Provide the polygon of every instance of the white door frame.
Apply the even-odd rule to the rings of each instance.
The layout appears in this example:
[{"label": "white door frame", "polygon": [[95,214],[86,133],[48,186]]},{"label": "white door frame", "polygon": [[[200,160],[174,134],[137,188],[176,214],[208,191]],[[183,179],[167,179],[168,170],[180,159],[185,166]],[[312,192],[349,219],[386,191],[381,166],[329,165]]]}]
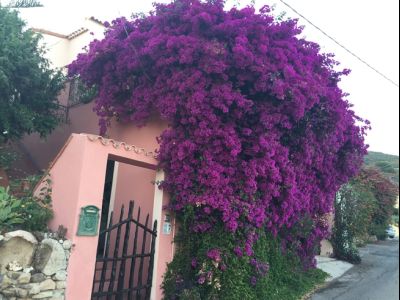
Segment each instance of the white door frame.
[{"label": "white door frame", "polygon": [[161,170],[156,172],[155,187],[154,199],[153,206],[153,225],[155,220],[157,220],[157,235],[155,247],[155,251],[153,268],[153,272],[152,285],[150,299],[153,300],[161,300],[156,298],[157,290],[160,284],[157,280],[158,275],[157,271],[158,267],[158,260],[159,248],[161,232],[162,214],[163,202],[163,190],[158,188],[158,183],[164,180],[165,176],[164,171]]}]

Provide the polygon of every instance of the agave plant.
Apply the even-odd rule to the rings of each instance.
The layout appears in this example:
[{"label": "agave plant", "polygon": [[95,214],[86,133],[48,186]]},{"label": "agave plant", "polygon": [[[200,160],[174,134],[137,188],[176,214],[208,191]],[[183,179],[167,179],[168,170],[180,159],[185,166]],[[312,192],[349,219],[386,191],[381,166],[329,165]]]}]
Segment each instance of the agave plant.
[{"label": "agave plant", "polygon": [[22,204],[22,201],[16,198],[9,193],[9,188],[0,187],[0,230],[7,229],[18,225],[24,222],[19,212]]}]

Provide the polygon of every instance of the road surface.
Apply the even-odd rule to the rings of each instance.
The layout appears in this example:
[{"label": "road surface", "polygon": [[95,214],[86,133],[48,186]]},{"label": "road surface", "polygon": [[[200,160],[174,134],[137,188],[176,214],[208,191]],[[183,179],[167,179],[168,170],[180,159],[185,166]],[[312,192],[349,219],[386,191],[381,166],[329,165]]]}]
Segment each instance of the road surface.
[{"label": "road surface", "polygon": [[387,241],[369,245],[361,249],[362,263],[353,268],[340,278],[334,281],[325,288],[321,290],[312,296],[312,300],[399,300],[399,240],[389,240]]}]

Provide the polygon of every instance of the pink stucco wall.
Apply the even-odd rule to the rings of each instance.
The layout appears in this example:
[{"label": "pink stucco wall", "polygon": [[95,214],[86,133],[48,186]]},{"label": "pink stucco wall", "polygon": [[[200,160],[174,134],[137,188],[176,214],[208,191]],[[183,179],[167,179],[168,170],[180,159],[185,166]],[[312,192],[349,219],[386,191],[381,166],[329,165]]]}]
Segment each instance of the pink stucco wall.
[{"label": "pink stucco wall", "polygon": [[[135,166],[129,175],[136,177],[146,174],[140,179],[136,178],[140,184],[135,185],[130,181],[125,183],[131,185],[130,193],[133,186],[138,198],[137,203],[152,211],[153,203],[150,199],[155,190],[153,185],[147,181],[156,175],[155,170],[157,162],[153,157],[125,150],[122,146],[115,148],[113,144],[103,145],[100,140],[96,141],[89,140],[88,136],[83,134],[74,134],[53,163],[49,171],[52,179],[54,218],[50,225],[54,231],[61,224],[68,228],[67,237],[73,241],[74,247],[69,261],[67,287],[67,300],[81,300],[90,299],[92,288],[92,283],[94,271],[98,237],[85,237],[76,235],[78,224],[80,208],[89,205],[95,205],[101,208],[107,159],[111,157],[119,161]],[[173,251],[173,235],[164,235],[159,231],[159,243],[157,257],[156,278],[160,279],[165,270],[166,264],[171,260]],[[159,288],[161,281],[157,280],[156,292],[151,300],[161,300],[161,292]],[[121,199],[130,199],[123,194],[124,183],[122,179],[121,184]],[[166,205],[168,200],[164,195],[161,205]],[[139,170],[143,168],[147,168],[143,172]],[[147,195],[140,199],[140,195]]]},{"label": "pink stucco wall", "polygon": [[[45,139],[41,139],[37,134],[33,134],[23,137],[22,144],[28,151],[30,156],[41,169],[46,169],[50,163],[61,149],[69,137],[73,133],[78,133],[99,134],[98,117],[93,111],[94,103],[89,103],[76,106],[71,108],[68,115],[69,117],[68,123],[61,124],[49,135]],[[132,124],[124,124],[114,121],[108,131],[106,136],[113,139],[136,145],[149,150],[157,150],[159,146],[156,139],[168,126],[166,122],[154,117],[143,127],[137,127]]]}]

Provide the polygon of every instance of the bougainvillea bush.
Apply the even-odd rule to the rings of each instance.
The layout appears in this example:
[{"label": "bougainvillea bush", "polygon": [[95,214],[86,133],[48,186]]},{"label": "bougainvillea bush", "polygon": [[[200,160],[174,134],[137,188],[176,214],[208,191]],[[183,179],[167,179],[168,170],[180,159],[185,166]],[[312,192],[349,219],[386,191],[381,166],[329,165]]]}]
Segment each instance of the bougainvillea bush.
[{"label": "bougainvillea bush", "polygon": [[[105,132],[110,120],[114,118],[141,126],[156,112],[171,125],[160,137],[159,161],[167,176],[161,187],[172,195],[172,208],[180,218],[188,207],[193,211],[186,224],[199,239],[221,223],[226,233],[234,235],[235,245],[219,255],[244,255],[251,258],[254,253],[253,247],[258,238],[257,230],[262,229],[281,239],[284,248],[292,247],[302,259],[305,266],[312,266],[317,244],[328,233],[324,216],[331,211],[335,193],[341,184],[357,173],[366,152],[364,136],[369,124],[355,115],[338,84],[342,75],[348,75],[348,70],[337,71],[337,63],[331,55],[321,53],[319,46],[300,37],[301,29],[295,20],[277,21],[268,7],[264,7],[257,13],[253,7],[224,11],[224,0],[176,0],[169,4],[156,4],[153,12],[147,16],[136,16],[131,20],[120,18],[110,23],[104,39],[92,42],[87,52],[79,55],[69,68],[70,76],[78,76],[89,86],[98,86],[98,94],[95,109],[100,118],[101,133]],[[204,254],[204,259],[210,263],[213,259]],[[308,230],[297,230],[303,225]]]}]

